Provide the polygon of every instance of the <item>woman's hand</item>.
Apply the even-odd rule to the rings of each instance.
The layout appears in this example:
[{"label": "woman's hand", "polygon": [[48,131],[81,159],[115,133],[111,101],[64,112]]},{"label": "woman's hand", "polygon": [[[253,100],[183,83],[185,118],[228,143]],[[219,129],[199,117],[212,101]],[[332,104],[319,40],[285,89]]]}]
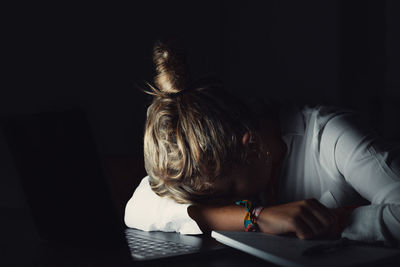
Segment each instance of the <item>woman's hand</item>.
[{"label": "woman's hand", "polygon": [[326,238],[337,238],[340,234],[340,228],[338,225],[338,219],[335,213],[323,205],[315,199],[308,199],[306,200],[298,201],[276,206],[265,207],[261,213],[257,221],[261,232],[263,232],[277,235],[294,233],[298,238],[303,239]]},{"label": "woman's hand", "polygon": [[338,225],[337,223],[338,230],[340,233],[345,229],[348,224],[349,218],[354,209],[355,209],[359,206],[343,206],[345,207],[334,208],[336,209],[331,209],[331,210],[335,215],[337,219]]}]

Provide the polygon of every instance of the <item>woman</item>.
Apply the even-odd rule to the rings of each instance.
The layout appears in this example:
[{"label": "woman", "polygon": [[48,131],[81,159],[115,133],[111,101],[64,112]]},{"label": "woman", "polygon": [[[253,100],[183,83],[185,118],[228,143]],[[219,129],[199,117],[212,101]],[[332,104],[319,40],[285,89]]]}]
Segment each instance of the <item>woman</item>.
[{"label": "woman", "polygon": [[211,79],[202,79],[194,83],[190,81],[182,54],[172,49],[170,44],[158,42],[154,48],[153,57],[156,67],[155,87],[150,85],[154,99],[147,112],[144,141],[145,168],[148,174],[143,180],[126,206],[125,221],[127,226],[147,230],[177,231],[182,233],[193,234],[215,230],[232,230],[261,231],[273,234],[293,234],[302,239],[329,238],[345,237],[369,242],[382,241],[394,244],[400,240],[400,152],[384,143],[362,124],[353,112],[328,107],[302,108],[283,106],[278,108],[267,105],[258,107],[247,105],[225,90],[219,82]]}]

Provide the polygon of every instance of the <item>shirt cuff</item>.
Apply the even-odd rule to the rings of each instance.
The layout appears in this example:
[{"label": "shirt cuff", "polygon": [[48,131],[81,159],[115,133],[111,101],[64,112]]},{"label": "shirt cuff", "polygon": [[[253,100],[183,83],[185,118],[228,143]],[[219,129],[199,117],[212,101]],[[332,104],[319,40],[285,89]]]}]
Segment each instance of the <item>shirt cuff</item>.
[{"label": "shirt cuff", "polygon": [[387,230],[382,218],[383,218],[383,211],[386,205],[370,205],[366,206],[355,208],[349,218],[348,224],[342,233],[341,236],[345,238],[366,242],[371,242],[382,241],[386,242],[389,241]]}]

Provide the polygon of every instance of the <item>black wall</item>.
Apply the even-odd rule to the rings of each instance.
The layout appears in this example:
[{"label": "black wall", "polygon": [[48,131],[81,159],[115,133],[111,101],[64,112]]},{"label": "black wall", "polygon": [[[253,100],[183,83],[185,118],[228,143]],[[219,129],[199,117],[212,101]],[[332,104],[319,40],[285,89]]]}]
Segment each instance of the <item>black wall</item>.
[{"label": "black wall", "polygon": [[[268,98],[274,98],[312,104],[320,103],[346,106],[364,112],[379,132],[391,141],[400,141],[400,126],[398,116],[400,112],[400,18],[400,3],[394,0],[380,1],[191,1],[153,1],[136,1],[128,5],[109,4],[83,5],[23,5],[6,9],[5,40],[8,45],[5,51],[7,58],[6,78],[11,78],[9,84],[0,89],[0,116],[7,116],[11,114],[56,109],[71,106],[80,106],[88,112],[101,154],[121,154],[140,155],[145,108],[150,99],[138,91],[134,85],[152,79],[151,49],[155,39],[168,34],[176,34],[184,37],[188,50],[188,57],[194,77],[212,73],[220,75],[229,89],[244,97],[255,94]],[[24,202],[15,170],[7,150],[7,146],[0,131],[0,206],[16,208],[23,207]]]}]

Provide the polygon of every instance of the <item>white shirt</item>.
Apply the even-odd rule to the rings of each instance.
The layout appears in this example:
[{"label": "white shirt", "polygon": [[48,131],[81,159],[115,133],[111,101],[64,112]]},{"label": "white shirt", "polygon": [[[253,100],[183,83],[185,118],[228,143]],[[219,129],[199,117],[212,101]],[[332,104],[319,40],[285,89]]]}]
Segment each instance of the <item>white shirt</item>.
[{"label": "white shirt", "polygon": [[[345,110],[321,106],[314,108],[305,107],[301,109],[294,107],[283,108],[280,113],[280,117],[282,137],[288,148],[282,167],[279,183],[278,203],[284,203],[311,198],[316,198],[327,207],[332,208],[350,205],[361,205],[351,213],[348,225],[342,233],[342,237],[365,241],[395,241],[400,242],[400,150],[386,144],[364,125],[356,114]],[[198,234],[202,233],[196,222],[190,218],[187,212],[188,204],[179,204],[167,198],[161,198],[152,191],[148,182],[148,177],[144,177],[140,184],[127,204],[125,212],[125,222],[128,227],[136,228],[147,231],[175,231],[184,234]]]}]

